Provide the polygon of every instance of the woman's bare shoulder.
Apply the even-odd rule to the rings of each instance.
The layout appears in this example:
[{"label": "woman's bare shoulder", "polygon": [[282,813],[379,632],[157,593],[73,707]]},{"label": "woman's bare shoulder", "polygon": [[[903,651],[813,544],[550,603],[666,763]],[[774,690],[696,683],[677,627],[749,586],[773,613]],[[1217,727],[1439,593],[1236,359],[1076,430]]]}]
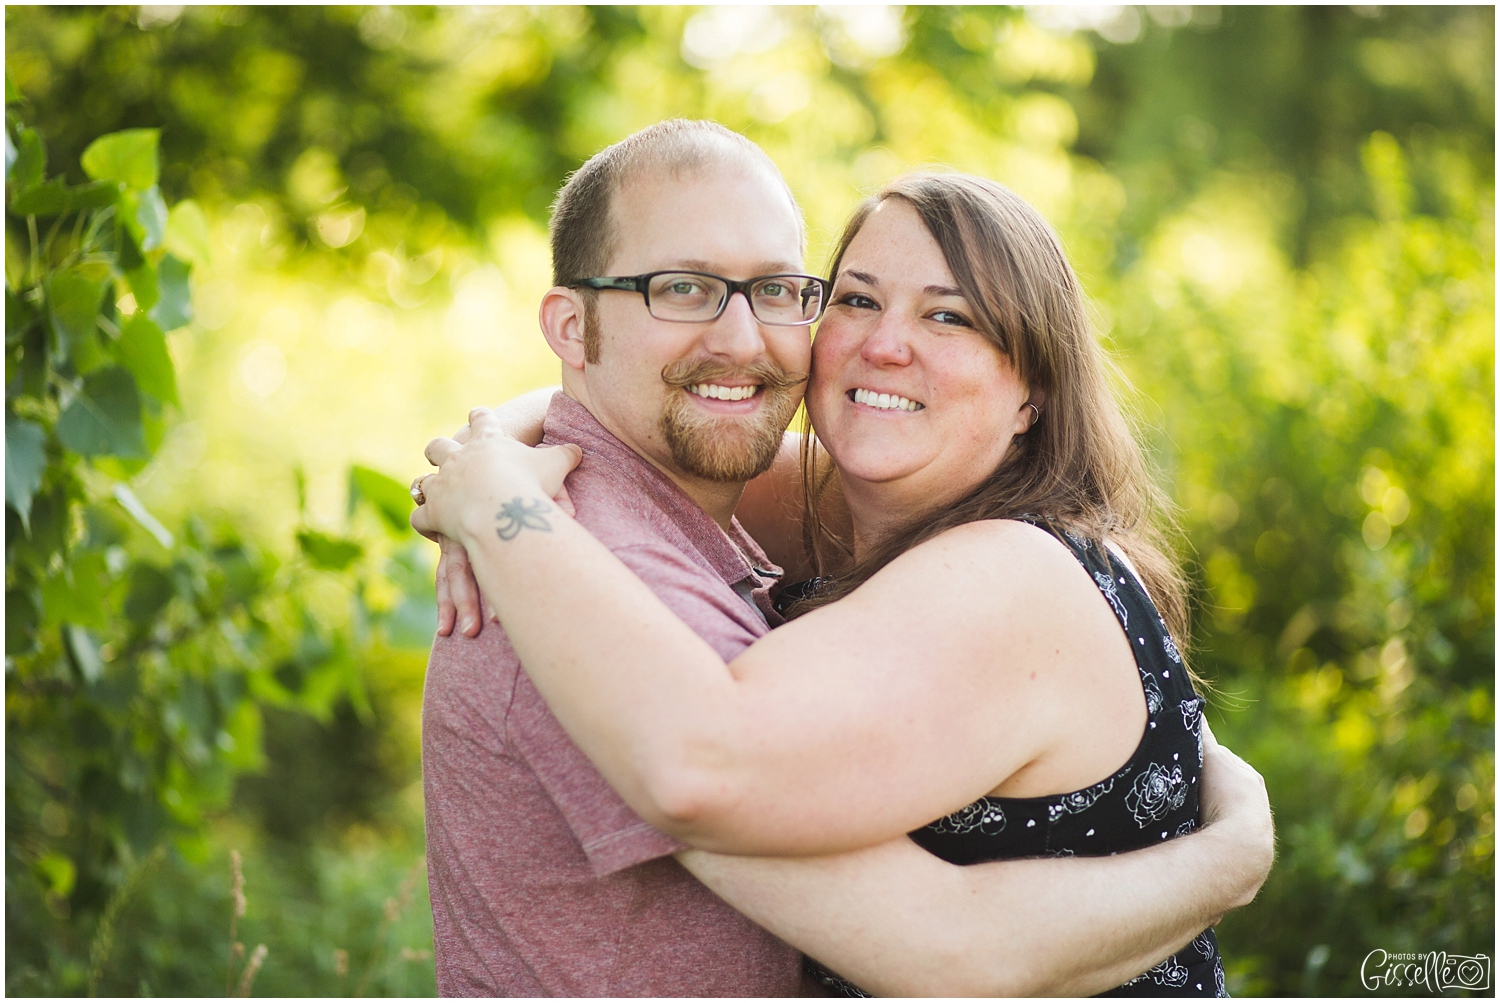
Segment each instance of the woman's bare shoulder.
[{"label": "woman's bare shoulder", "polygon": [[851,610],[873,611],[911,623],[922,622],[928,632],[961,627],[979,646],[1014,636],[1019,625],[1045,630],[1050,626],[1061,626],[1092,587],[1089,577],[1068,549],[1047,531],[1015,520],[987,520],[967,524],[944,531],[899,556],[843,601],[853,603]]}]

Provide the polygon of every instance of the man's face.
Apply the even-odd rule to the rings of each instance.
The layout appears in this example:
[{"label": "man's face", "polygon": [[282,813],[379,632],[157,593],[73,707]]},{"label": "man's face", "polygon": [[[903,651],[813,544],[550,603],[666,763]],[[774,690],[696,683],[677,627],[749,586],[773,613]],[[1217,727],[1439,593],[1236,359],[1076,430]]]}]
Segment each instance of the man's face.
[{"label": "man's face", "polygon": [[[768,467],[801,397],[810,360],[810,328],[761,325],[743,295],[732,295],[722,315],[712,322],[684,323],[653,319],[640,293],[606,290],[598,292],[596,312],[600,341],[599,362],[584,366],[591,408],[604,425],[634,450],[675,474],[722,483],[746,481]],[[606,275],[627,276],[670,269],[707,272],[738,280],[762,275],[802,271],[798,222],[784,188],[762,168],[727,163],[676,176],[669,172],[642,175],[616,194],[613,207],[617,246]]]}]

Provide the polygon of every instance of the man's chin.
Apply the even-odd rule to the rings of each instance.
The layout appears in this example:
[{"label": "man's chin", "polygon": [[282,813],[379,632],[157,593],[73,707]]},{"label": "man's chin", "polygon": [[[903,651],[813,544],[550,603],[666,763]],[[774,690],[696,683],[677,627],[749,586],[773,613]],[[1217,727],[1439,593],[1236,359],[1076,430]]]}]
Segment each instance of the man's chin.
[{"label": "man's chin", "polygon": [[784,425],[778,427],[779,416],[768,413],[764,404],[758,413],[742,416],[713,416],[689,404],[688,408],[669,408],[661,417],[661,430],[678,468],[692,476],[719,483],[746,482],[770,467],[779,449]]}]

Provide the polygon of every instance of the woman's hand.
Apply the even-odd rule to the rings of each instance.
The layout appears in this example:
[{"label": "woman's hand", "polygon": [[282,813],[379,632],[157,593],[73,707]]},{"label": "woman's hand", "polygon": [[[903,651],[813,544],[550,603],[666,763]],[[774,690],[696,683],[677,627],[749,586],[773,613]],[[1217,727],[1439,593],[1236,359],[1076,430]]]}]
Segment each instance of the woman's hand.
[{"label": "woman's hand", "polygon": [[[458,542],[440,534],[429,535],[441,548],[436,571],[437,635],[447,637],[457,627],[464,636],[473,637],[480,633],[482,625],[482,602],[467,553]],[[497,418],[504,434],[527,446],[539,446],[543,435],[543,420],[548,402],[556,389],[548,387],[514,399],[496,409],[478,408],[469,413],[483,412]],[[557,506],[570,516],[576,515],[565,485],[553,499]],[[467,444],[473,429],[467,424],[455,432],[452,439],[460,444]],[[489,619],[496,620],[492,612]]]},{"label": "woman's hand", "polygon": [[494,413],[482,408],[471,411],[468,442],[445,438],[434,439],[427,445],[426,456],[440,470],[421,479],[417,487],[424,500],[411,515],[411,526],[430,538],[446,537],[458,545],[475,534],[495,530],[506,540],[508,531],[526,526],[525,514],[548,497],[562,505],[564,480],[581,458],[581,450],[573,445],[533,448],[520,444],[506,435]]}]

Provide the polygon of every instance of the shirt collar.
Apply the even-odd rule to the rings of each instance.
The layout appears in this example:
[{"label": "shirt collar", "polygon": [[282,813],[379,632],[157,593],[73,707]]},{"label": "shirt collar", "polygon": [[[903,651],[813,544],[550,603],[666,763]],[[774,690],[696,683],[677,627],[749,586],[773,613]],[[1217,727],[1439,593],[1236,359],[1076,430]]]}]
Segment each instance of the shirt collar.
[{"label": "shirt collar", "polygon": [[781,577],[782,570],[770,562],[758,543],[732,518],[729,535],[693,500],[658,469],[615,437],[580,403],[560,391],[553,395],[544,422],[544,442],[573,442],[584,451],[585,463],[592,459],[632,478],[651,500],[695,545],[721,579],[731,587],[747,578],[756,578],[756,588],[763,588]]}]

